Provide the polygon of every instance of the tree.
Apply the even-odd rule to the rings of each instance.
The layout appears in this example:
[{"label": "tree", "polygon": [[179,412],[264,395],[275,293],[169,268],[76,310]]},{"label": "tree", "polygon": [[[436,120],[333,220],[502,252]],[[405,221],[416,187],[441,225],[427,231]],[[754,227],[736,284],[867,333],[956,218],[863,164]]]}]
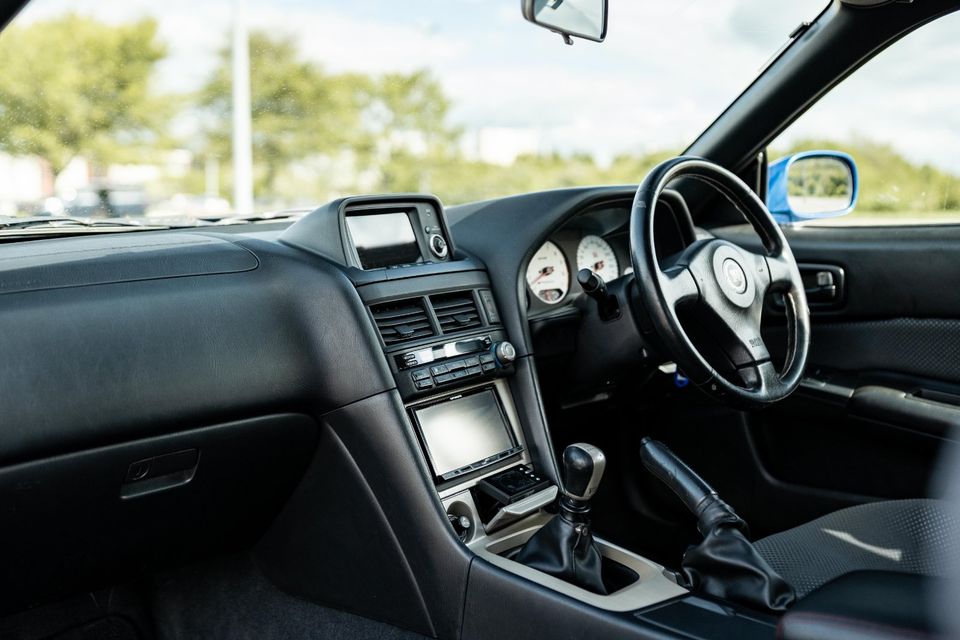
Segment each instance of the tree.
[{"label": "tree", "polygon": [[847,141],[810,139],[797,141],[784,152],[771,150],[770,156],[773,160],[785,154],[814,149],[837,149],[848,153],[856,160],[860,181],[860,194],[856,211],[876,213],[905,214],[926,214],[960,209],[960,177],[949,172],[926,164],[920,165],[913,163],[895,149],[892,145],[857,137],[853,137]]},{"label": "tree", "polygon": [[380,174],[379,189],[386,191],[430,191],[438,173],[443,173],[454,163],[462,161],[455,146],[461,131],[448,125],[447,120],[450,104],[440,84],[428,71],[420,70],[408,74],[391,73],[372,79],[368,85],[367,121],[372,139],[380,141],[375,156],[369,160],[379,165]]},{"label": "tree", "polygon": [[5,30],[0,41],[0,149],[12,154],[40,156],[48,162],[56,177],[74,156],[82,155],[99,164],[125,158],[144,141],[154,146],[168,111],[165,101],[150,94],[149,79],[155,66],[166,54],[164,46],[156,40],[157,27],[153,19],[115,26],[72,14]]},{"label": "tree", "polygon": [[[316,154],[334,152],[348,146],[363,143],[358,138],[367,80],[362,76],[351,74],[328,75],[316,64],[298,60],[296,43],[288,38],[272,36],[264,32],[251,32],[250,37],[251,98],[254,159],[259,169],[257,192],[269,194],[280,170],[291,163]],[[200,103],[213,114],[214,123],[209,132],[209,140],[212,150],[222,157],[229,157],[231,141],[231,78],[230,49],[221,51],[221,63],[201,92]]]}]

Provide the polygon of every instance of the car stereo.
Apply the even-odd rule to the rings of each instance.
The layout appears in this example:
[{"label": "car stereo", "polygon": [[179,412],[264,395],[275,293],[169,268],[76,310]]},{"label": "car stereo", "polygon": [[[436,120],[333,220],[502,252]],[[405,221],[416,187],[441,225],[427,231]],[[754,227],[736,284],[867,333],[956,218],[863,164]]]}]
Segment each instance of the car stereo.
[{"label": "car stereo", "polygon": [[356,198],[346,199],[342,206],[342,229],[347,248],[347,258],[352,265],[364,270],[392,268],[429,262],[444,262],[450,259],[451,247],[440,201],[435,196],[416,196]]},{"label": "car stereo", "polygon": [[524,448],[519,445],[507,420],[501,403],[493,387],[488,386],[472,392],[455,395],[434,403],[420,406],[412,411],[413,416],[435,477],[444,480],[449,480],[487,467],[521,452]]}]

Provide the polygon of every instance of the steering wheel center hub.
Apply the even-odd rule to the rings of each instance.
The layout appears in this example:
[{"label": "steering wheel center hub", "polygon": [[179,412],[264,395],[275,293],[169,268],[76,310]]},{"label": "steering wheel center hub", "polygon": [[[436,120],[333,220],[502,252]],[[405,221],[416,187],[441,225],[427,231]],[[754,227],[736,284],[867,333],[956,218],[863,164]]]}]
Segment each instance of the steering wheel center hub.
[{"label": "steering wheel center hub", "polygon": [[747,262],[745,257],[732,245],[723,243],[715,249],[712,260],[714,275],[718,286],[728,300],[737,306],[746,309],[754,303],[756,294],[756,283],[744,266]]},{"label": "steering wheel center hub", "polygon": [[728,284],[738,293],[744,293],[747,288],[747,279],[742,267],[732,258],[727,258],[723,263],[722,268]]}]

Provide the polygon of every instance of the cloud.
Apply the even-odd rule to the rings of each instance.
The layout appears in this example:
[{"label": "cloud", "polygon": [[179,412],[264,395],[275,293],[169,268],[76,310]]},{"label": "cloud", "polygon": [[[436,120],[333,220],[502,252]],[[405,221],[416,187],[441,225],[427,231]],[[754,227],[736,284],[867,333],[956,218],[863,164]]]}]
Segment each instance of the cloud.
[{"label": "cloud", "polygon": [[817,103],[783,134],[781,148],[802,138],[829,138],[845,140],[857,135],[890,144],[913,161],[931,163],[960,175],[960,76],[947,71],[960,67],[960,45],[954,37],[960,27],[960,13],[955,13],[918,30],[881,53],[858,70]]},{"label": "cloud", "polygon": [[[813,19],[823,8],[826,0],[672,0],[668,2],[617,0],[612,3],[608,39],[603,45],[580,41],[573,47],[564,46],[557,35],[522,21],[516,0],[410,0],[400,3],[383,0],[244,0],[249,26],[296,37],[304,55],[333,71],[386,72],[430,68],[453,100],[452,120],[467,129],[506,125],[537,130],[545,150],[586,151],[606,158],[620,152],[686,146],[743,90],[800,21]],[[801,137],[849,137],[853,131],[891,142],[911,157],[960,170],[960,98],[957,85],[947,85],[944,70],[960,66],[960,44],[955,37],[958,15],[920,30],[848,80],[787,132],[784,141]],[[199,87],[217,64],[217,52],[227,43],[234,0],[122,0],[33,0],[17,21],[33,21],[72,10],[116,23],[154,15],[171,54],[160,69],[158,84],[167,90],[188,91]]]}]

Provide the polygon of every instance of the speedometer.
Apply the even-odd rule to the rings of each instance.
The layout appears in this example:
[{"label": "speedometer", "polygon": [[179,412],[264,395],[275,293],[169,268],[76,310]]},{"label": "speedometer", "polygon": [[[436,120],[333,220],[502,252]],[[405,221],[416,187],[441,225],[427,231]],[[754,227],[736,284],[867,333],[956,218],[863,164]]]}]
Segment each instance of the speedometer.
[{"label": "speedometer", "polygon": [[587,235],[582,238],[577,249],[577,263],[578,269],[587,268],[594,272],[605,282],[609,282],[617,278],[620,274],[618,262],[614,251],[608,242],[596,235]]},{"label": "speedometer", "polygon": [[543,302],[549,304],[556,304],[563,300],[569,290],[569,272],[565,257],[554,242],[547,241],[536,252],[529,263],[526,274],[527,283],[533,293]]}]

